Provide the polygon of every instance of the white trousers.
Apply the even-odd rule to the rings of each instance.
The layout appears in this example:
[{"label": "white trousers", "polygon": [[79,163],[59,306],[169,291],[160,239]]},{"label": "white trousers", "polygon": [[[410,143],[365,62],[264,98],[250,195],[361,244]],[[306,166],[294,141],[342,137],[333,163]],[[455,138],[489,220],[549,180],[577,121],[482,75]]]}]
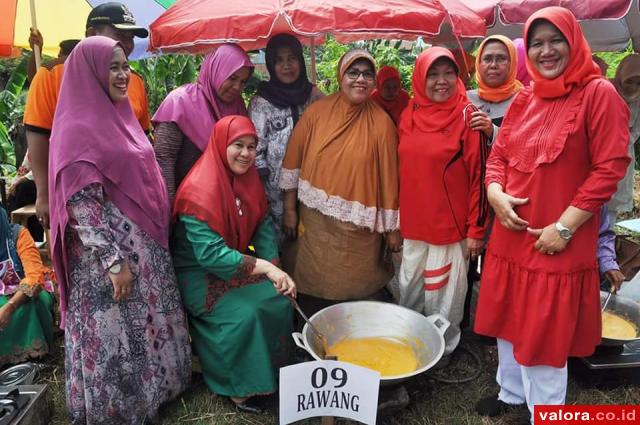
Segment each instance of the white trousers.
[{"label": "white trousers", "polygon": [[518,364],[513,355],[513,346],[510,342],[498,338],[497,342],[499,361],[496,380],[500,386],[499,399],[508,404],[521,404],[526,402],[531,415],[531,423],[533,424],[534,405],[560,405],[565,403],[568,374],[566,363],[562,369],[549,366],[533,366],[529,367]]},{"label": "white trousers", "polygon": [[465,297],[467,290],[467,277],[468,265],[466,241],[445,245],[433,245],[420,241],[405,239],[403,245],[403,254],[399,277],[399,287],[400,293],[399,304],[422,313],[427,316],[436,313],[442,314],[451,324],[445,333],[445,355],[449,354],[454,351],[460,340],[461,333],[459,325],[463,318]]}]

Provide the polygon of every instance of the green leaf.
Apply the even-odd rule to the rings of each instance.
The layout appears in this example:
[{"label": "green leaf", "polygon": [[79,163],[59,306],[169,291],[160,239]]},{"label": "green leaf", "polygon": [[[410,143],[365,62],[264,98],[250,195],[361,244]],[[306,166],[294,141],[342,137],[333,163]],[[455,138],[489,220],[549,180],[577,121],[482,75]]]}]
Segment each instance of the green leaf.
[{"label": "green leaf", "polygon": [[23,56],[15,70],[12,73],[6,85],[5,90],[11,93],[17,97],[22,92],[27,76],[27,65],[29,56],[23,54]]},{"label": "green leaf", "polygon": [[15,166],[15,151],[8,132],[7,128],[4,124],[0,122],[0,163],[9,164]]}]

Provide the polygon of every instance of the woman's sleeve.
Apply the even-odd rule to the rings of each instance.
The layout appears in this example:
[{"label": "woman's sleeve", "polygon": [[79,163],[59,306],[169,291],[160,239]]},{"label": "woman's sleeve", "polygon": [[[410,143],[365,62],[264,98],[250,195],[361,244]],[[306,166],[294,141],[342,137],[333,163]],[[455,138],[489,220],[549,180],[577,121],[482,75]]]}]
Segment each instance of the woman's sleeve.
[{"label": "woman's sleeve", "polygon": [[379,181],[378,186],[380,190],[379,196],[381,200],[381,211],[379,211],[375,230],[380,233],[390,232],[399,229],[399,170],[398,147],[398,134],[395,126],[390,116],[385,113],[384,118],[385,122],[379,125],[385,125],[384,133],[378,142],[377,167],[379,171]]},{"label": "woman's sleeve", "polygon": [[492,183],[499,183],[504,189],[506,180],[507,159],[505,146],[507,142],[507,137],[502,137],[506,134],[501,130],[491,148],[491,150],[487,160],[485,174],[485,180],[484,182],[487,187]]},{"label": "woman's sleeve", "polygon": [[176,190],[175,179],[175,173],[178,154],[183,144],[184,135],[177,125],[172,122],[160,122],[155,126],[154,133],[154,148],[157,161],[160,167],[161,172],[166,184],[171,205],[173,205]]},{"label": "woman's sleeve", "polygon": [[258,96],[254,96],[251,100],[248,109],[248,115],[255,127],[258,138],[258,142],[256,150],[256,159],[255,163],[260,177],[266,177],[269,173],[267,162],[268,144],[267,134],[268,122],[268,112],[265,104]]},{"label": "woman's sleeve", "polygon": [[611,83],[603,81],[598,82],[591,97],[585,119],[587,127],[588,145],[591,161],[591,169],[589,174],[578,190],[571,203],[574,207],[597,214],[602,206],[607,202],[616,191],[618,182],[625,176],[630,160],[628,152],[628,146],[630,137],[628,125],[630,111]]},{"label": "woman's sleeve", "polygon": [[233,278],[243,278],[251,275],[256,263],[256,258],[242,253],[229,247],[221,236],[213,231],[208,224],[190,216],[182,215],[178,218],[184,223],[186,237],[193,250],[193,253],[199,265],[205,270],[215,275],[221,279],[227,281]]},{"label": "woman's sleeve", "polygon": [[37,294],[43,282],[44,276],[44,272],[49,270],[44,266],[39,252],[32,237],[26,228],[21,228],[17,240],[16,246],[18,255],[22,264],[25,276],[20,283],[20,290],[28,296],[31,297]]},{"label": "woman's sleeve", "polygon": [[92,183],[70,197],[66,207],[69,218],[69,224],[77,233],[84,247],[90,249],[98,256],[104,269],[108,269],[117,262],[123,261],[124,257],[117,242],[110,224],[105,206],[105,198],[102,186],[97,183]]},{"label": "woman's sleeve", "polygon": [[463,156],[468,174],[469,193],[467,223],[468,228],[466,237],[474,239],[482,239],[484,235],[487,223],[488,203],[487,205],[486,190],[483,181],[487,153],[488,149],[486,138],[480,131],[469,130],[466,135]]},{"label": "woman's sleeve", "polygon": [[283,162],[279,183],[280,190],[294,190],[298,188],[298,180],[304,156],[304,151],[311,134],[313,123],[315,116],[312,104],[303,114],[294,128],[287,147]]},{"label": "woman's sleeve", "polygon": [[621,270],[617,262],[615,247],[615,233],[611,228],[606,204],[601,208],[600,219],[600,223],[597,250],[597,258],[599,265],[599,271],[603,274],[611,270]]},{"label": "woman's sleeve", "polygon": [[273,223],[270,215],[267,215],[265,219],[260,224],[253,235],[252,243],[258,257],[274,264],[279,264],[279,255]]}]

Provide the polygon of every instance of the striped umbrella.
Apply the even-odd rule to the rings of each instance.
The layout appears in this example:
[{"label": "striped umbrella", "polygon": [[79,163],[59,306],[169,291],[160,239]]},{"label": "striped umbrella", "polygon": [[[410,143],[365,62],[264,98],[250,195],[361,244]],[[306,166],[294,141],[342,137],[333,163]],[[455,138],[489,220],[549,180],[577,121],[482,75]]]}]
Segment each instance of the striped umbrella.
[{"label": "striped umbrella", "polygon": [[[44,53],[50,56],[57,56],[60,42],[66,39],[80,39],[84,37],[86,20],[91,9],[99,4],[107,2],[107,0],[34,0],[37,25],[43,36],[44,42]],[[0,0],[0,14],[2,22],[0,26],[0,55],[5,57],[14,55],[19,52],[18,48],[29,48],[28,41],[31,24],[31,0]],[[135,18],[138,25],[146,27],[176,1],[174,0],[122,0],[119,2],[126,5]],[[130,58],[136,59],[144,55],[148,44],[148,39],[135,38],[136,46]]]}]

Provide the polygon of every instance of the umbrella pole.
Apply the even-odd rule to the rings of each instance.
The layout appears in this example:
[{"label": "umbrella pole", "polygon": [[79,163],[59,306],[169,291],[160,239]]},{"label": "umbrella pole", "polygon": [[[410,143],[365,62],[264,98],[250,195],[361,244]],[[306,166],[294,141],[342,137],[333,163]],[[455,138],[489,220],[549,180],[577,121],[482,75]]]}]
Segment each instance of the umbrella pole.
[{"label": "umbrella pole", "polygon": [[310,57],[311,77],[311,81],[315,86],[316,82],[316,68],[315,47],[315,37],[311,37],[310,46]]},{"label": "umbrella pole", "polygon": [[[31,25],[35,29],[37,29],[36,13],[35,4],[35,0],[30,0]],[[39,69],[41,62],[41,56],[40,47],[34,44],[33,50],[34,60],[35,58],[36,69]]]}]

